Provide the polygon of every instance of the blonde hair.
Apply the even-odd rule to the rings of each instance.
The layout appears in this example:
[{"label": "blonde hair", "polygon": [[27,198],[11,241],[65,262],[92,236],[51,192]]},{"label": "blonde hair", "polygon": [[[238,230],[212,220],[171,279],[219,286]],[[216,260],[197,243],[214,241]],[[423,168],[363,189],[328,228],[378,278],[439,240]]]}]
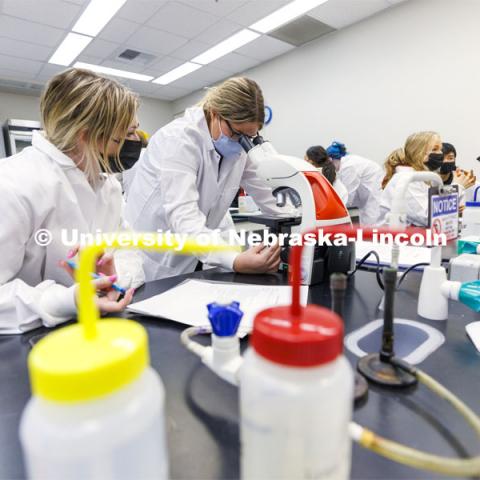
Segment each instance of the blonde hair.
[{"label": "blonde hair", "polygon": [[428,153],[429,146],[435,137],[439,137],[438,133],[431,131],[425,131],[412,134],[407,139],[404,148],[401,148],[394,151],[389,155],[384,165],[386,173],[382,183],[382,188],[385,188],[388,183],[393,176],[397,166],[408,166],[417,171],[422,171],[427,170],[424,161]]},{"label": "blonde hair", "polygon": [[397,166],[405,166],[405,153],[403,148],[398,148],[391,153],[387,158],[384,164],[385,171],[386,173],[382,183],[382,189],[384,189],[394,174]]},{"label": "blonde hair", "polygon": [[42,95],[40,106],[43,127],[47,139],[66,155],[75,153],[80,138],[83,133],[86,147],[81,163],[88,179],[92,184],[98,179],[102,169],[107,172],[111,171],[108,160],[108,142],[116,137],[120,142],[115,154],[115,160],[120,165],[118,156],[129,127],[134,119],[138,105],[138,97],[131,91],[114,80],[108,79],[88,70],[74,68],[65,71],[53,77],[48,83]]},{"label": "blonde hair", "polygon": [[217,114],[224,119],[230,122],[236,123],[257,122],[260,130],[263,127],[265,116],[264,98],[261,89],[255,81],[245,77],[235,77],[226,80],[218,86],[210,88],[208,92],[200,104],[204,109],[207,121],[210,121],[212,112]]}]

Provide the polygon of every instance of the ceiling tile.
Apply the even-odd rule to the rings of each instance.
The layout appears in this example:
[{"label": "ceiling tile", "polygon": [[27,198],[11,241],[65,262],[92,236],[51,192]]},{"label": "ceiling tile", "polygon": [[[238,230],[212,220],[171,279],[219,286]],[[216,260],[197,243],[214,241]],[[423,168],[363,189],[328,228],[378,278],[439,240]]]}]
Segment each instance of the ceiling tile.
[{"label": "ceiling tile", "polygon": [[66,31],[52,27],[35,23],[29,22],[25,20],[4,15],[0,15],[0,31],[2,36],[20,40],[45,46],[57,47],[66,36]]},{"label": "ceiling tile", "polygon": [[23,41],[0,37],[0,54],[4,54],[14,56],[35,60],[44,61],[48,60],[53,53],[54,49],[51,47],[47,47],[32,43],[23,42]]},{"label": "ceiling tile", "polygon": [[70,3],[79,5],[83,5],[87,4],[90,0],[62,0],[66,3]]},{"label": "ceiling tile", "polygon": [[147,75],[151,75],[157,77],[183,64],[185,61],[175,58],[165,56],[156,62],[146,68],[142,73]]},{"label": "ceiling tile", "polygon": [[192,59],[201,53],[202,53],[210,48],[210,46],[204,43],[194,40],[195,41],[190,41],[178,49],[172,52],[170,56],[187,61]]},{"label": "ceiling tile", "polygon": [[155,54],[162,54],[166,55],[177,49],[188,41],[187,39],[165,32],[144,26],[131,36],[126,46],[135,48],[143,52]]},{"label": "ceiling tile", "polygon": [[252,24],[292,1],[293,0],[250,0],[246,3],[227,16],[227,18],[244,26],[248,26]]},{"label": "ceiling tile", "polygon": [[12,56],[0,55],[0,67],[2,68],[30,74],[36,76],[40,70],[42,66],[41,62],[13,57]]},{"label": "ceiling tile", "polygon": [[237,53],[259,60],[265,61],[294,49],[294,46],[271,37],[264,35],[237,50]]},{"label": "ceiling tile", "polygon": [[330,1],[312,10],[308,15],[337,29],[342,28],[359,21],[389,7],[389,4],[383,0],[337,0],[333,2]]},{"label": "ceiling tile", "polygon": [[38,81],[46,82],[52,78],[55,75],[65,70],[67,67],[56,65],[50,64],[46,63],[48,64],[44,64],[39,73],[37,74],[36,79]]},{"label": "ceiling tile", "polygon": [[119,44],[111,42],[106,41],[98,38],[96,38],[82,51],[86,55],[97,57],[104,59],[112,55],[115,50],[119,48]]},{"label": "ceiling tile", "polygon": [[47,25],[67,30],[69,30],[79,16],[82,10],[81,6],[64,2],[60,0],[3,0],[1,11],[4,14],[30,21]]},{"label": "ceiling tile", "polygon": [[83,53],[78,56],[76,60],[77,61],[85,63],[94,64],[100,65],[103,60],[103,58],[91,55],[87,55]]},{"label": "ceiling tile", "polygon": [[169,2],[156,13],[146,24],[150,26],[161,30],[179,35],[189,39],[193,38],[214,24],[218,21],[218,17],[212,15],[208,13],[199,11],[182,4],[173,2]]},{"label": "ceiling tile", "polygon": [[139,26],[137,23],[132,22],[118,18],[113,18],[105,27],[98,36],[99,38],[110,41],[120,43],[124,43],[138,30]]},{"label": "ceiling tile", "polygon": [[188,89],[192,90],[191,91],[210,86],[211,84],[216,82],[229,76],[227,72],[216,69],[209,66],[205,66],[194,72],[172,83],[173,87]]},{"label": "ceiling tile", "polygon": [[236,33],[244,28],[243,26],[226,19],[223,19],[204,31],[199,35],[195,39],[205,43],[212,46],[224,40],[230,36]]},{"label": "ceiling tile", "polygon": [[108,67],[138,73],[143,73],[145,69],[145,65],[140,64],[132,62],[128,62],[119,61],[111,59],[106,60],[102,61],[102,65]]},{"label": "ceiling tile", "polygon": [[218,17],[224,17],[229,14],[233,12],[239,8],[247,3],[247,0],[223,0],[219,1],[215,0],[181,0],[179,2],[199,10],[210,13]]},{"label": "ceiling tile", "polygon": [[136,80],[131,79],[117,78],[119,82],[125,85],[134,92],[141,95],[151,94],[157,89],[158,85],[153,84],[149,82],[143,82]]},{"label": "ceiling tile", "polygon": [[145,23],[149,19],[163,6],[168,2],[165,0],[128,0],[115,17],[117,17],[141,24]]},{"label": "ceiling tile", "polygon": [[0,82],[1,84],[3,79],[14,80],[26,82],[33,82],[35,79],[35,75],[6,68],[0,65]]},{"label": "ceiling tile", "polygon": [[225,71],[231,74],[242,72],[257,65],[262,62],[260,60],[251,58],[235,53],[231,53],[211,63],[210,66],[214,68]]},{"label": "ceiling tile", "polygon": [[184,89],[179,88],[168,85],[162,86],[155,91],[154,94],[155,98],[166,100],[174,100],[182,97],[190,93],[190,90]]}]

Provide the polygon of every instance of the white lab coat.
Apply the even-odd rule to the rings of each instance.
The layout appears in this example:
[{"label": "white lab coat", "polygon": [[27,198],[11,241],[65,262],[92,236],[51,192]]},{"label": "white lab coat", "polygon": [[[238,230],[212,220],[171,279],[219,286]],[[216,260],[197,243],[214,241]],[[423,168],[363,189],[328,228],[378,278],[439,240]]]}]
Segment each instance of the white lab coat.
[{"label": "white lab coat", "polygon": [[[407,219],[407,224],[423,227],[428,227],[428,222],[429,198],[428,193],[430,186],[424,182],[411,182],[408,187],[405,198]],[[393,199],[402,179],[401,173],[408,173],[416,171],[412,167],[406,166],[397,166],[395,173],[386,186],[382,193],[380,201],[380,216],[378,221],[378,225],[384,225],[388,224],[388,215],[391,210]],[[460,203],[464,192],[464,188],[458,184],[459,190],[459,197]]]},{"label": "white lab coat", "polygon": [[[0,245],[2,254],[0,258],[0,333],[20,333],[43,325],[52,326],[74,317],[76,310],[72,279],[58,264],[72,247],[64,243],[79,243],[74,236],[73,229],[78,229],[79,234],[117,231],[121,225],[122,198],[120,185],[115,178],[103,178],[94,190],[88,182],[83,172],[76,167],[72,160],[57,149],[38,132],[34,132],[32,145],[16,155],[0,160]],[[125,287],[141,285],[144,279],[140,256],[134,252],[115,252],[115,261],[120,283]],[[52,234],[52,242],[47,246],[39,246],[35,240],[35,233],[41,229],[48,229]],[[68,233],[62,238],[62,229]]]},{"label": "white lab coat", "polygon": [[[173,121],[156,132],[150,140],[145,153],[135,166],[135,175],[128,189],[126,212],[126,219],[135,230],[146,231],[170,231],[174,233],[193,235],[204,233],[215,239],[213,231],[219,228],[223,233],[233,229],[233,223],[228,210],[241,185],[264,213],[273,214],[283,212],[278,208],[270,190],[256,174],[256,167],[243,151],[237,158],[224,158],[219,169],[221,157],[215,150],[202,107],[187,108],[184,116]],[[144,267],[147,280],[154,280],[193,271],[198,261],[196,257],[175,255],[170,252],[144,252]],[[206,254],[198,257],[203,263],[232,269],[234,260],[238,253],[232,252]]]},{"label": "white lab coat", "polygon": [[340,198],[345,205],[347,205],[348,201],[348,191],[344,184],[343,183],[339,178],[336,178],[333,184],[333,187]]},{"label": "white lab coat", "polygon": [[348,192],[348,196],[347,207],[356,207],[359,209],[360,225],[375,225],[378,221],[380,197],[382,193],[381,186],[384,176],[384,171],[378,164],[373,161],[357,155],[351,155],[349,154],[341,159],[340,168],[338,175],[339,179],[345,186]]},{"label": "white lab coat", "polygon": [[[138,160],[133,166],[133,167],[129,169],[122,172],[121,184],[123,188],[123,192],[126,200],[128,193],[131,184],[135,175],[136,169],[135,169],[138,162]],[[144,154],[146,150],[146,148],[142,148],[140,153],[139,160],[141,159]]]}]

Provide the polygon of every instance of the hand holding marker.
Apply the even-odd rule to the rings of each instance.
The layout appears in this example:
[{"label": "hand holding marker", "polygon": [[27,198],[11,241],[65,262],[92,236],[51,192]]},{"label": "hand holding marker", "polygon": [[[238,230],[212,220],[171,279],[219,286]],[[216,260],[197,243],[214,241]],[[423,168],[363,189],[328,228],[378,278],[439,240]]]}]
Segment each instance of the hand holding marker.
[{"label": "hand holding marker", "polygon": [[[97,274],[92,274],[93,278],[98,280],[107,279],[112,283],[117,279],[113,255],[110,253],[103,253],[97,263],[97,267],[101,267],[101,271]],[[78,268],[77,264],[72,259],[77,255],[80,249],[80,245],[75,245],[67,254],[67,260],[63,260],[59,262],[60,266],[67,271],[72,278],[75,278],[74,271]],[[122,294],[131,297],[125,294],[130,292],[116,285],[114,286],[108,285],[112,294],[116,292],[116,295]],[[116,297],[109,296],[110,300],[116,300]],[[132,292],[132,296],[134,292],[132,288]],[[104,305],[105,309],[108,306]]]},{"label": "hand holding marker", "polygon": [[[112,283],[111,288],[120,293],[124,295],[127,291],[123,288],[114,283]],[[76,263],[71,260],[66,260],[67,265],[74,270],[77,270],[78,267]],[[92,274],[92,278],[97,279],[102,278],[105,276],[93,273]]]}]

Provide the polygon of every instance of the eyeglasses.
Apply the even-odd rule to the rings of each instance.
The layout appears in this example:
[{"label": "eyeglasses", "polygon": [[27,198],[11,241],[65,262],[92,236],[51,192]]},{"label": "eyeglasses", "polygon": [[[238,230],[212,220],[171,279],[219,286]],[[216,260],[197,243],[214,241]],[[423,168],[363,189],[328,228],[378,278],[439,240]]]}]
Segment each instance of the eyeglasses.
[{"label": "eyeglasses", "polygon": [[232,134],[230,138],[235,141],[237,141],[242,137],[246,137],[250,139],[250,140],[254,138],[259,134],[257,133],[252,136],[246,134],[242,132],[238,131],[234,129],[229,121],[224,118],[221,118],[224,120],[228,127],[231,133]]}]

